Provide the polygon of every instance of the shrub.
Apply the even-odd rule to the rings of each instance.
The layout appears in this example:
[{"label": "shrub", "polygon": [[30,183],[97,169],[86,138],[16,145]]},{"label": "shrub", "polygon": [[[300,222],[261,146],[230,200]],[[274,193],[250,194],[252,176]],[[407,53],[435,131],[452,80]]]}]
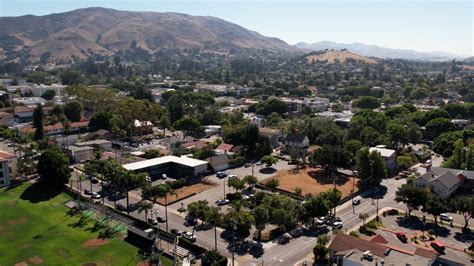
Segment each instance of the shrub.
[{"label": "shrub", "polygon": [[356,231],[352,231],[349,233],[351,236],[358,237],[359,239],[360,236],[358,232]]},{"label": "shrub", "polygon": [[189,250],[190,251],[199,255],[205,253],[207,250],[204,248],[197,245],[182,237],[180,237],[179,240],[179,245],[184,248]]},{"label": "shrub", "polygon": [[279,185],[279,180],[275,178],[270,179],[269,181],[267,181],[265,185],[270,188],[274,188],[273,189],[278,187]]},{"label": "shrub", "polygon": [[317,243],[320,244],[325,245],[329,243],[330,237],[327,235],[322,235],[317,238]]},{"label": "shrub", "polygon": [[245,163],[245,157],[241,156],[238,156],[229,160],[229,164],[230,166],[234,166],[241,165]]}]

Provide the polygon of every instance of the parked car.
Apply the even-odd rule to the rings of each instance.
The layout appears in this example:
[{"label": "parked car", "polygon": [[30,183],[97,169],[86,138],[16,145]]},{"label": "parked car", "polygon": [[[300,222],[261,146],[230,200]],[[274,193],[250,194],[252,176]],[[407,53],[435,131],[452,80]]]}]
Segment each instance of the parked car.
[{"label": "parked car", "polygon": [[339,221],[335,222],[331,225],[335,228],[340,229],[343,227],[343,223],[341,222],[337,222]]},{"label": "parked car", "polygon": [[188,240],[192,242],[195,242],[196,240],[196,236],[190,232],[183,231],[185,232],[182,233],[182,237],[183,237]]},{"label": "parked car", "polygon": [[216,201],[216,204],[220,206],[229,204],[230,202],[230,200],[226,199],[220,199]]},{"label": "parked car", "polygon": [[100,183],[99,182],[99,180],[95,177],[90,177],[90,182],[94,184]]},{"label": "parked car", "polygon": [[90,190],[86,189],[84,189],[84,194],[87,195],[91,195],[92,194]]},{"label": "parked car", "polygon": [[263,163],[262,161],[261,161],[259,161],[255,164],[259,166],[264,164]]},{"label": "parked car", "polygon": [[166,179],[167,177],[167,175],[166,174],[162,174],[162,179]]},{"label": "parked car", "polygon": [[93,199],[93,203],[96,204],[100,204],[101,202],[101,200],[99,199]]},{"label": "parked car", "polygon": [[440,253],[444,253],[445,248],[445,244],[437,240],[436,241],[432,241],[431,244],[431,245],[436,251]]},{"label": "parked car", "polygon": [[361,201],[360,197],[356,197],[352,200],[352,204],[355,205],[357,205],[361,203]]},{"label": "parked car", "polygon": [[237,175],[231,174],[233,175],[229,175],[228,178],[230,180],[236,179],[239,177]]},{"label": "parked car", "polygon": [[364,252],[362,258],[368,260],[368,261],[372,261],[373,259],[373,254],[369,251],[371,250],[368,250]]},{"label": "parked car", "polygon": [[294,238],[296,238],[302,236],[304,232],[304,230],[300,228],[296,228],[292,230],[288,233]]},{"label": "parked car", "polygon": [[216,177],[221,178],[223,178],[227,176],[226,172],[222,171],[220,171],[216,173]]},{"label": "parked car", "polygon": [[453,217],[446,213],[442,213],[441,215],[440,213],[440,218],[441,220],[450,222],[453,221]]},{"label": "parked car", "polygon": [[292,238],[290,234],[288,233],[287,233],[283,234],[283,235],[279,241],[280,244],[284,244],[289,242]]},{"label": "parked car", "polygon": [[156,219],[148,218],[148,223],[153,225],[157,225],[158,223],[158,221]]},{"label": "parked car", "polygon": [[408,240],[408,239],[405,233],[401,232],[397,232],[396,235],[396,237],[400,239],[400,241],[404,242],[405,244]]},{"label": "parked car", "polygon": [[171,229],[170,232],[175,235],[180,236],[181,236],[183,232],[181,230],[177,229]]},{"label": "parked car", "polygon": [[121,203],[119,203],[116,205],[116,209],[120,211],[125,211],[127,210],[126,206]]},{"label": "parked car", "polygon": [[157,217],[157,219],[159,223],[163,223],[166,222],[166,219],[162,217]]},{"label": "parked car", "polygon": [[101,197],[101,195],[100,194],[96,192],[92,192],[91,197],[94,199],[100,199]]},{"label": "parked car", "polygon": [[245,162],[244,167],[249,167],[253,165],[250,163],[246,163]]}]

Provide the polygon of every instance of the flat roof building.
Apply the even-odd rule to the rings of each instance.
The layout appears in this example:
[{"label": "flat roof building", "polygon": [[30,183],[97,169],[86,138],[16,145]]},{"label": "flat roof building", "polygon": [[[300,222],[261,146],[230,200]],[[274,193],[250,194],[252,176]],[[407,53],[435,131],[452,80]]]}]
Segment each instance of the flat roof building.
[{"label": "flat roof building", "polygon": [[157,158],[136,162],[131,163],[123,165],[126,170],[140,172],[146,172],[153,178],[166,174],[172,177],[177,176],[196,176],[207,171],[208,162],[206,161],[196,159],[185,156],[179,157],[170,155]]}]

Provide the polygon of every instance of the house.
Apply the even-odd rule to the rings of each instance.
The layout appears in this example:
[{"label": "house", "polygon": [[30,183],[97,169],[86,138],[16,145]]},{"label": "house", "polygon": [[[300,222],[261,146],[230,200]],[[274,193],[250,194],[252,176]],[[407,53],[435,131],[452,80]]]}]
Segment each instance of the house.
[{"label": "house", "polygon": [[203,149],[208,147],[209,145],[208,143],[204,141],[198,140],[199,141],[194,141],[188,142],[181,144],[181,147],[189,150],[194,148],[197,149]]},{"label": "house", "polygon": [[[57,123],[53,125],[49,125],[44,127],[44,132],[46,136],[50,136],[55,135],[64,134],[64,128],[62,124],[62,123],[57,122],[59,123]],[[84,131],[86,131],[88,127],[89,121],[80,121],[78,122],[74,122],[70,123],[70,133],[75,134],[73,133],[78,133]],[[20,133],[27,135],[28,134],[34,134],[35,130],[35,129],[32,125],[28,125],[21,128],[20,129]]]},{"label": "house", "polygon": [[380,241],[383,243],[376,241],[368,240],[341,233],[338,233],[329,246],[330,260],[337,265],[378,265],[377,262],[384,266],[384,262],[390,265],[432,265],[433,263],[438,257],[437,253],[432,251],[420,248],[414,248],[409,252],[401,248],[398,248],[385,241]]},{"label": "house", "polygon": [[426,173],[422,175],[414,180],[414,186],[422,188],[428,188],[437,195],[442,198],[447,198],[451,196],[459,187],[460,179],[457,175],[448,169],[444,168],[432,168],[428,165]]},{"label": "house", "polygon": [[92,147],[96,150],[110,150],[112,146],[112,142],[107,140],[99,139],[95,139],[97,140],[93,140],[82,142],[78,142],[74,144],[75,146],[79,147],[83,147],[88,146]]},{"label": "house", "polygon": [[64,149],[66,153],[71,159],[73,163],[78,163],[83,162],[89,160],[93,157],[93,154],[94,148],[93,148],[89,146],[77,147],[79,146],[70,145],[72,146],[68,146]]},{"label": "house", "polygon": [[438,167],[432,167],[429,163],[426,167],[426,173],[414,180],[414,185],[422,188],[429,187],[435,193],[439,196],[445,198],[450,196],[459,188],[470,190],[474,189],[474,171],[463,170],[457,169]]},{"label": "house", "polygon": [[67,137],[62,135],[56,135],[52,136],[53,140],[56,144],[58,146],[61,148],[67,147],[68,146],[73,145],[79,141],[79,136],[76,134],[72,134],[74,135],[68,135]]},{"label": "house", "polygon": [[225,143],[221,143],[215,150],[219,152],[222,152],[226,154],[230,152],[231,152],[231,151],[234,147],[234,145]]},{"label": "house", "polygon": [[16,176],[17,170],[17,159],[16,155],[10,153],[5,151],[0,151],[0,187],[6,186],[10,185],[11,178],[15,176]]},{"label": "house", "polygon": [[172,177],[177,177],[181,176],[185,177],[190,176],[197,176],[207,171],[208,162],[206,161],[196,159],[185,156],[179,157],[170,155],[157,158],[135,162],[122,165],[127,170],[137,172],[145,172],[149,174],[151,178],[161,177],[162,174]]},{"label": "house", "polygon": [[222,153],[208,158],[205,160],[208,161],[214,171],[223,171],[229,168],[229,162],[228,157],[226,154]]},{"label": "house", "polygon": [[302,159],[306,158],[307,154],[308,154],[309,140],[306,135],[298,134],[288,134],[285,138],[284,140],[285,146],[286,151],[288,155],[295,159]]},{"label": "house", "polygon": [[5,112],[1,111],[0,114],[0,126],[7,126],[7,127],[11,125],[14,121],[14,114],[12,113]]},{"label": "house", "polygon": [[376,145],[378,146],[369,148],[369,152],[377,151],[385,161],[385,165],[389,173],[389,175],[393,175],[396,171],[397,167],[396,158],[396,151],[391,149],[387,149],[385,145]]},{"label": "house", "polygon": [[221,132],[221,126],[219,125],[208,125],[203,127],[206,129],[204,131],[206,135],[206,136],[210,136],[218,134],[222,133]]},{"label": "house", "polygon": [[280,140],[282,136],[281,131],[278,129],[269,128],[261,127],[263,128],[259,128],[260,135],[262,135],[269,138],[271,144],[273,148],[276,148],[280,146]]}]

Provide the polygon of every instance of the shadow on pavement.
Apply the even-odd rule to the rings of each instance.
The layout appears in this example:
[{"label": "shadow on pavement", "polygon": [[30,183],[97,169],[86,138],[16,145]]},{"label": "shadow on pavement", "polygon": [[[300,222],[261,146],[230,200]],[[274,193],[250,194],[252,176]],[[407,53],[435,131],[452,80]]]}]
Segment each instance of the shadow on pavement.
[{"label": "shadow on pavement", "polygon": [[396,222],[399,226],[407,228],[411,230],[422,230],[426,231],[430,229],[434,231],[436,236],[446,237],[450,234],[451,230],[445,227],[440,226],[439,224],[435,224],[430,222],[427,222],[425,226],[422,221],[415,217],[399,217]]},{"label": "shadow on pavement", "polygon": [[258,171],[262,174],[272,174],[276,172],[278,170],[272,167],[265,167],[263,168],[262,168]]}]

